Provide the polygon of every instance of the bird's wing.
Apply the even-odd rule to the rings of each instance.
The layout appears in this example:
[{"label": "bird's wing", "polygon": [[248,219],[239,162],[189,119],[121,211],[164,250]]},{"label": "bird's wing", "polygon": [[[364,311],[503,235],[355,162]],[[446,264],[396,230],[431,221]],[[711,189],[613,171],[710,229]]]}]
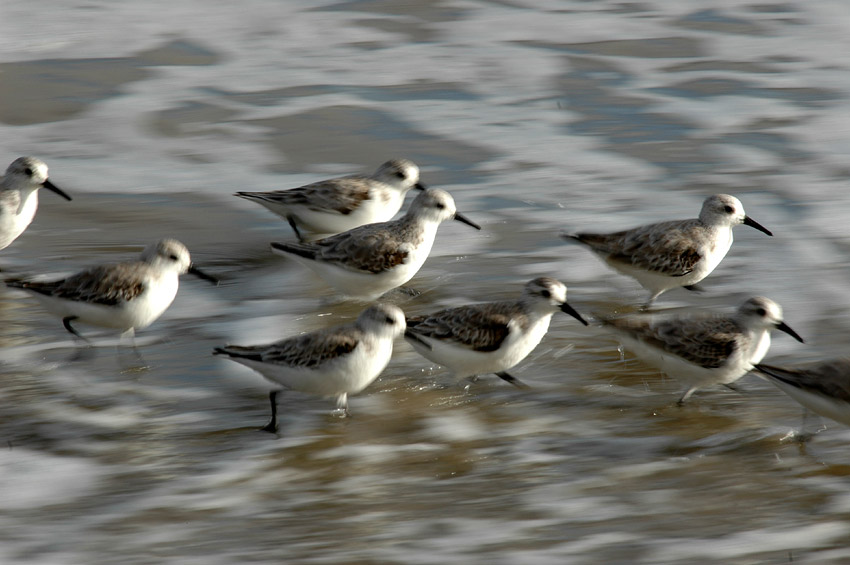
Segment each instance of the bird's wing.
[{"label": "bird's wing", "polygon": [[45,295],[74,301],[110,305],[114,305],[124,302],[129,302],[141,294],[146,289],[144,267],[138,263],[121,263],[117,264],[105,265],[90,268],[64,279],[47,282],[20,282],[9,286],[30,290]]},{"label": "bird's wing", "polygon": [[609,234],[576,234],[574,238],[587,245],[600,254],[605,254],[610,261],[625,263],[634,267],[675,276],[682,276],[692,272],[696,264],[703,257],[698,247],[694,245],[693,231],[699,227],[695,220],[664,222]]},{"label": "bird's wing", "polygon": [[484,352],[497,350],[511,332],[509,324],[512,318],[511,313],[505,308],[494,308],[495,304],[487,304],[485,308],[475,305],[447,309],[429,316],[407,318],[408,330],[417,335],[451,341],[473,350]]},{"label": "bird's wing", "polygon": [[358,208],[364,200],[370,199],[370,188],[372,180],[367,177],[353,176],[315,182],[298,188],[266,192],[245,192],[236,194],[244,197],[251,198],[285,206],[302,206],[311,210],[325,212],[334,211],[342,215],[348,215]]},{"label": "bird's wing", "polygon": [[705,368],[716,368],[722,366],[740,345],[738,341],[742,338],[739,327],[729,319],[716,318],[695,319],[686,324],[678,320],[651,321],[638,316],[606,320],[605,323],[629,334],[639,340]]},{"label": "bird's wing", "polygon": [[306,334],[280,341],[266,347],[262,353],[262,361],[270,363],[302,368],[312,368],[328,360],[342,356],[352,352],[362,340],[359,332],[350,327],[345,331],[340,331],[340,328]]},{"label": "bird's wing", "polygon": [[377,274],[391,269],[407,260],[410,246],[400,238],[398,234],[383,224],[369,224],[311,243],[280,243],[272,244],[275,248],[315,260],[331,263],[355,271],[363,271]]}]

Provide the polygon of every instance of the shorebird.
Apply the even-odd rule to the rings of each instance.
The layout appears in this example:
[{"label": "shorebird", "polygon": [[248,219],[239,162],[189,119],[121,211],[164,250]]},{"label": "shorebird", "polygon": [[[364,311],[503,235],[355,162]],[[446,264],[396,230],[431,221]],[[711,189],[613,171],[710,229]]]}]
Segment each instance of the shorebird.
[{"label": "shorebird", "polygon": [[71,197],[56,186],[48,179],[48,167],[43,161],[34,157],[20,157],[11,163],[6,170],[5,174],[0,180],[0,249],[4,249],[22,234],[33,220],[38,207],[38,189],[45,188],[70,201]]},{"label": "shorebird", "polygon": [[684,403],[697,389],[716,384],[730,385],[750,371],[767,354],[771,341],[770,332],[777,328],[803,343],[802,338],[784,322],[781,307],[772,300],[762,297],[753,297],[744,302],[734,314],[708,317],[662,317],[643,314],[603,320],[604,324],[615,332],[625,347],[632,350],[637,356],[669,375],[685,382],[687,387],[679,402]]},{"label": "shorebird", "polygon": [[678,221],[668,221],[646,225],[623,231],[605,234],[590,233],[562,234],[564,239],[577,241],[587,246],[610,266],[621,273],[633,277],[651,293],[645,307],[649,307],[660,294],[673,288],[682,287],[697,291],[695,285],[711,273],[726,255],[733,242],[732,227],[744,223],[772,237],[771,232],[745,214],[742,203],[732,195],[718,194],[705,199],[698,218]]},{"label": "shorebird", "polygon": [[547,332],[553,314],[559,310],[572,316],[587,326],[586,320],[566,302],[567,288],[560,281],[547,277],[539,277],[526,283],[519,300],[482,303],[446,309],[430,315],[408,318],[405,336],[414,349],[429,360],[449,368],[458,379],[491,373],[519,387],[526,386],[507,371],[524,359],[539,343]]},{"label": "shorebird", "polygon": [[412,187],[423,191],[425,187],[419,180],[419,167],[408,159],[394,159],[383,163],[372,176],[355,175],[320,181],[296,188],[264,192],[238,192],[234,195],[260,204],[279,216],[287,220],[300,241],[305,241],[302,232],[325,235],[340,233],[363,225],[390,220],[401,208],[406,194]]},{"label": "shorebird", "polygon": [[71,324],[77,321],[98,326],[122,330],[122,338],[134,336],[135,330],[147,327],[162,315],[174,300],[178,289],[178,276],[187,272],[216,284],[218,280],[202,272],[192,264],[188,250],[182,243],[173,239],[163,239],[146,247],[138,261],[101,265],[89,268],[66,278],[50,281],[25,281],[18,279],[6,280],[6,286],[26,291],[39,301],[46,310],[61,317],[66,330],[82,340],[88,342]]},{"label": "shorebird", "polygon": [[[230,345],[214,349],[214,354],[225,356],[258,372],[270,381],[287,389],[323,396],[335,396],[337,408],[348,416],[348,395],[360,392],[376,379],[391,359],[394,338],[405,331],[405,319],[402,310],[394,305],[372,305],[364,310],[353,323],[296,336],[267,345],[247,346]],[[277,429],[277,399],[280,389],[270,391],[271,418],[262,430],[274,433]]]},{"label": "shorebird", "polygon": [[274,253],[292,258],[313,270],[330,285],[349,297],[371,300],[407,282],[418,272],[430,253],[439,225],[445,220],[454,219],[478,229],[478,225],[456,211],[454,200],[447,192],[437,189],[429,189],[420,193],[412,203],[407,213],[399,219],[387,222],[370,224],[311,243],[270,243]]}]

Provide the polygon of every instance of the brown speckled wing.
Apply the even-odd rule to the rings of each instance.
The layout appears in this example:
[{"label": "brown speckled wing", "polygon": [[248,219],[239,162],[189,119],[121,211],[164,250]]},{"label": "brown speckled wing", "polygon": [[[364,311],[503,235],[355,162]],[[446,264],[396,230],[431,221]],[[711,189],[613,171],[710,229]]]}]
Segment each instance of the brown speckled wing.
[{"label": "brown speckled wing", "polygon": [[370,195],[369,187],[375,180],[361,177],[348,177],[311,184],[311,195],[303,204],[308,207],[320,209],[332,209],[344,215],[348,215],[359,207],[363,201],[369,199]]},{"label": "brown speckled wing", "polygon": [[682,358],[690,362],[705,368],[720,368],[739,346],[738,341],[743,338],[739,327],[732,320],[719,318],[695,319],[685,323],[680,320],[664,320],[653,323],[639,318],[622,318],[605,321],[609,325],[631,334],[638,339]]},{"label": "brown speckled wing", "polygon": [[140,263],[120,263],[122,264],[104,265],[88,269],[62,280],[50,282],[32,282],[24,283],[18,286],[46,295],[74,301],[108,305],[115,305],[132,300],[145,291],[144,274],[139,268]]},{"label": "brown speckled wing", "polygon": [[228,353],[239,350],[245,353],[253,350],[260,355],[259,360],[268,363],[283,365],[300,368],[311,369],[331,360],[350,353],[357,347],[361,340],[360,331],[350,327],[341,332],[339,328],[299,336],[280,341],[272,345],[242,348],[230,347],[224,349]]},{"label": "brown speckled wing", "polygon": [[404,240],[399,232],[388,228],[383,224],[369,224],[350,231],[323,239],[313,243],[317,251],[316,258],[355,270],[363,271],[377,274],[389,270],[406,261],[410,244]]},{"label": "brown speckled wing", "polygon": [[609,260],[628,264],[635,267],[672,276],[682,276],[691,272],[702,256],[694,245],[694,238],[701,227],[697,220],[663,222],[629,230],[608,234],[578,234],[576,238],[598,252],[607,254]]},{"label": "brown speckled wing", "polygon": [[[497,351],[510,332],[508,325],[512,317],[525,317],[517,308],[515,304],[505,303],[491,303],[486,304],[466,306],[444,310],[427,317],[414,317],[408,319],[408,329],[416,334],[437,339],[454,341],[476,351]],[[520,319],[520,326],[524,325]]]},{"label": "brown speckled wing", "polygon": [[364,200],[370,199],[369,187],[376,181],[367,177],[351,176],[321,181],[296,188],[265,193],[248,193],[265,200],[291,206],[299,205],[313,210],[324,211],[333,210],[343,215],[348,215],[358,208]]}]

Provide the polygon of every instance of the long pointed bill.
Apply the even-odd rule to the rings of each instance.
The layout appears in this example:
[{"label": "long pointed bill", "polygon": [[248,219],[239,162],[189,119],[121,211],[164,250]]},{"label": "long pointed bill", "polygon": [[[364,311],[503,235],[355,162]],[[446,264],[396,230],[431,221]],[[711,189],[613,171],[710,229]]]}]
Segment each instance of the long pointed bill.
[{"label": "long pointed bill", "polygon": [[580,321],[583,325],[587,326],[589,325],[575,309],[565,302],[560,307],[561,311],[570,315]]},{"label": "long pointed bill", "polygon": [[791,328],[786,324],[784,322],[780,322],[776,327],[778,329],[786,333],[791,336],[799,342],[804,343],[804,340]]},{"label": "long pointed bill", "polygon": [[419,190],[422,191],[427,190],[427,186],[420,182],[417,182],[414,186],[414,188]]},{"label": "long pointed bill", "polygon": [[63,191],[56,186],[47,179],[46,179],[42,186],[64,198],[69,201],[73,199]]},{"label": "long pointed bill", "polygon": [[480,226],[474,222],[470,220],[463,215],[461,213],[457,212],[454,217],[455,220],[459,221],[468,225],[478,230],[482,230]]},{"label": "long pointed bill", "polygon": [[761,231],[769,236],[773,236],[772,232],[767,229],[757,222],[748,216],[745,216],[744,219],[743,224],[747,225]]},{"label": "long pointed bill", "polygon": [[219,284],[219,280],[213,276],[209,275],[198,269],[193,265],[189,267],[188,272],[189,273],[209,282],[216,286]]}]

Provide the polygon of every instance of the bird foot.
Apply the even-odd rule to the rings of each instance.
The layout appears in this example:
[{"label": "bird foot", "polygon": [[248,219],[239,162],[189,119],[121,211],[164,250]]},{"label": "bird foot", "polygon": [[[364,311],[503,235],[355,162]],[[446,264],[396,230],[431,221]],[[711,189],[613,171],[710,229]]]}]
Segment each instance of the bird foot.
[{"label": "bird foot", "polygon": [[274,434],[277,434],[277,423],[273,421],[269,421],[267,424],[259,428],[258,427],[258,431],[263,431]]}]

